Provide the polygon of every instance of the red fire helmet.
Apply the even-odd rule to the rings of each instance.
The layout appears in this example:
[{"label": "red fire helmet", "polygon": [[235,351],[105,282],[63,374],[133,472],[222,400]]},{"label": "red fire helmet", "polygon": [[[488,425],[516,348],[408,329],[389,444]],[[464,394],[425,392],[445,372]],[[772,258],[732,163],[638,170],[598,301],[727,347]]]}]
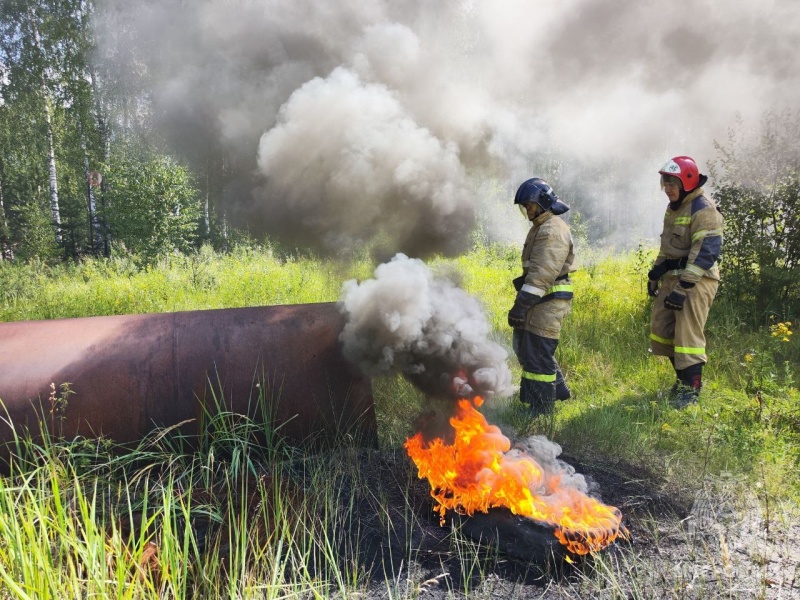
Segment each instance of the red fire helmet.
[{"label": "red fire helmet", "polygon": [[689,192],[700,186],[699,177],[699,170],[695,161],[691,157],[685,156],[678,156],[671,159],[659,170],[659,174],[677,177],[681,180],[684,192]]}]

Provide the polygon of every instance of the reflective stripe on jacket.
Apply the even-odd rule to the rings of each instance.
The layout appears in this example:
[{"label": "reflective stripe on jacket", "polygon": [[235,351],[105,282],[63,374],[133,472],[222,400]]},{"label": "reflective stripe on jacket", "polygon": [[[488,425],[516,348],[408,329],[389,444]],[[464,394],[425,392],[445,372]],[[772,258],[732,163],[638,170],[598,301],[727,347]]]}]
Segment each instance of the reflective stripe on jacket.
[{"label": "reflective stripe on jacket", "polygon": [[668,206],[665,214],[659,253],[654,265],[658,265],[667,262],[670,267],[670,274],[680,275],[683,280],[689,282],[697,282],[703,277],[719,280],[719,270],[717,262],[721,252],[724,220],[713,201],[703,195],[703,188],[698,188],[687,195],[677,210],[673,210]]},{"label": "reflective stripe on jacket", "polygon": [[573,298],[573,289],[569,276],[574,260],[573,241],[568,227],[562,218],[550,212],[544,212],[533,220],[522,251],[522,264],[524,276],[523,291],[540,296],[545,300],[553,298]]}]

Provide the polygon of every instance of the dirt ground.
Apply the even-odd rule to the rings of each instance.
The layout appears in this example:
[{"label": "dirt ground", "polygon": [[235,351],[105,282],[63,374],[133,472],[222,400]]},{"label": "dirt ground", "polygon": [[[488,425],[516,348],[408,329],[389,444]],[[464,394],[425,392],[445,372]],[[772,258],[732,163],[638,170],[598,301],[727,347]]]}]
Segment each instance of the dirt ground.
[{"label": "dirt ground", "polygon": [[[755,494],[744,494],[724,479],[687,493],[667,492],[655,477],[630,465],[588,465],[566,456],[560,457],[585,476],[603,502],[620,508],[629,534],[593,558],[577,559],[573,565],[557,557],[545,562],[525,559],[518,545],[507,544],[508,531],[497,530],[492,544],[481,544],[458,516],[441,526],[434,511],[427,482],[417,479],[415,468],[403,451],[347,450],[330,453],[331,470],[343,490],[353,490],[358,505],[344,530],[337,531],[337,537],[351,545],[357,540],[362,570],[370,575],[366,598],[561,598],[749,598],[781,599],[800,598],[800,523],[779,506],[764,506]],[[336,464],[352,464],[359,463],[362,483],[349,480],[348,469],[337,469]]]}]

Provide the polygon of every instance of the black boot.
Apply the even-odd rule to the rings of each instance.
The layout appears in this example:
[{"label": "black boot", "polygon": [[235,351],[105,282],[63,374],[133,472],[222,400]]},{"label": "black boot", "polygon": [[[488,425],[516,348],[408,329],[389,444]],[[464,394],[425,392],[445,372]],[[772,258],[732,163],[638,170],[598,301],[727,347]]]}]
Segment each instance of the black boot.
[{"label": "black boot", "polygon": [[677,408],[681,408],[697,402],[702,385],[702,373],[703,363],[697,363],[684,369],[679,372],[680,384],[673,398],[673,405]]},{"label": "black boot", "polygon": [[560,401],[567,400],[571,398],[571,391],[565,381],[563,374],[559,367],[556,372],[555,393],[555,398]]},{"label": "black boot", "polygon": [[531,405],[531,414],[535,416],[551,413],[555,402],[555,384],[551,382],[534,381],[529,379],[523,378],[521,383],[520,394],[520,400]]}]

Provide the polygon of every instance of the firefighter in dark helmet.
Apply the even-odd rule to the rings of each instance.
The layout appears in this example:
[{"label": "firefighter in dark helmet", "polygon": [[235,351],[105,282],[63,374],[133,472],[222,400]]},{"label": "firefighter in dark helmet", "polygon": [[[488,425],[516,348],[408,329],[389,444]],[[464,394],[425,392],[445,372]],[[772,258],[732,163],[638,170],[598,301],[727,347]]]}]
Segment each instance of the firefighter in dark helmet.
[{"label": "firefighter in dark helmet", "polygon": [[560,216],[570,209],[560,201],[549,185],[540,178],[533,178],[524,182],[516,192],[514,203],[520,207],[532,224],[522,250],[522,275],[513,281],[518,294],[508,316],[508,323],[514,329],[513,342],[514,350],[523,370],[520,391],[520,401],[530,404],[533,415],[551,413],[555,399],[567,400],[571,395],[555,356],[563,320],[571,308],[573,289],[569,276],[574,260],[573,242],[568,225]]},{"label": "firefighter in dark helmet", "polygon": [[700,174],[696,162],[688,156],[677,156],[668,161],[660,170],[661,185],[669,201],[665,214],[659,253],[648,275],[648,294],[655,299],[653,303],[650,334],[652,354],[669,358],[676,372],[676,380],[671,399],[674,406],[682,407],[697,401],[702,385],[702,369],[707,360],[704,329],[708,314],[718,288],[720,279],[718,261],[722,247],[723,219],[714,202],[704,194],[702,187],[708,178]]}]

